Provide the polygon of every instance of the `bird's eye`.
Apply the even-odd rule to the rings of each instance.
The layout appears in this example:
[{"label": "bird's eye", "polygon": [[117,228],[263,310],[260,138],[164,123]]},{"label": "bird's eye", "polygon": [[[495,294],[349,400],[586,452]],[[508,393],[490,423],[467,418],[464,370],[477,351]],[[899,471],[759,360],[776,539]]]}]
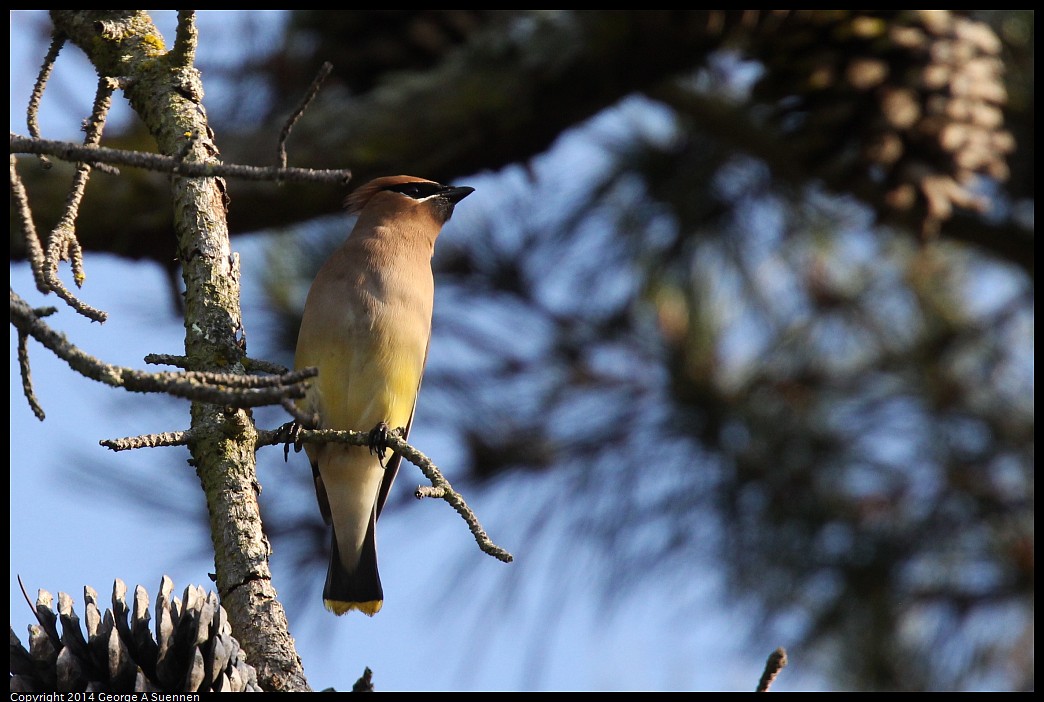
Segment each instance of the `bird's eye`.
[{"label": "bird's eye", "polygon": [[438,194],[444,187],[437,183],[431,182],[412,182],[408,183],[402,183],[388,186],[384,189],[400,193],[415,200],[422,200],[428,197]]}]

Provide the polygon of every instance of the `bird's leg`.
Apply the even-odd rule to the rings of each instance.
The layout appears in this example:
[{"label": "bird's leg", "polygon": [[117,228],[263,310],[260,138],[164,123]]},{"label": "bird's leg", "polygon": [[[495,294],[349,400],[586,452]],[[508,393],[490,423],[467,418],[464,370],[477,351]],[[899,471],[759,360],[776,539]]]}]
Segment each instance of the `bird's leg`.
[{"label": "bird's leg", "polygon": [[382,468],[385,467],[384,460],[384,455],[388,447],[387,440],[390,430],[389,426],[386,422],[381,421],[369,432],[369,448],[371,455],[376,454]]}]

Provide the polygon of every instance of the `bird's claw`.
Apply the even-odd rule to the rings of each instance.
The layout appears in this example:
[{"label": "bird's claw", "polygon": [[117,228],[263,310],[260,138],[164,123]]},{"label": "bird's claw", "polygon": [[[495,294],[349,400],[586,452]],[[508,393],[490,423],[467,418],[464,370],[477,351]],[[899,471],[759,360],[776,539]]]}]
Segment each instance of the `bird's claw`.
[{"label": "bird's claw", "polygon": [[385,453],[388,449],[387,442],[390,430],[389,425],[383,421],[377,424],[370,432],[368,445],[371,455],[376,454],[381,467],[385,467],[384,458]]},{"label": "bird's claw", "polygon": [[284,443],[284,462],[288,462],[288,458],[290,446],[293,445],[295,453],[299,453],[304,445],[300,437],[303,425],[296,421],[291,421],[279,427],[278,431],[279,442]]}]

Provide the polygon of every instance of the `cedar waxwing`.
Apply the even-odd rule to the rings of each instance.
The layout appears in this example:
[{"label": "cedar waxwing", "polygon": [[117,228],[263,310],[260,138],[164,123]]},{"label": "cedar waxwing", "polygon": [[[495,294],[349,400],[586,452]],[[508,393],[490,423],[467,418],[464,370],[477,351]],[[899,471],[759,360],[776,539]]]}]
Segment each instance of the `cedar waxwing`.
[{"label": "cedar waxwing", "polygon": [[[453,187],[410,176],[391,176],[376,179],[357,189],[346,201],[349,212],[360,216],[344,244],[330,256],[317,274],[304,307],[295,360],[295,368],[315,366],[320,372],[299,407],[307,414],[319,417],[319,428],[373,432],[402,427],[409,432],[428,352],[434,289],[431,261],[435,240],[458,202],[474,191],[472,187]],[[357,609],[372,617],[383,605],[383,592],[377,565],[375,526],[396,475],[401,457],[365,447],[330,443],[306,446],[312,466],[319,508],[326,522],[332,525],[332,553],[323,595],[326,608],[338,615]]]}]

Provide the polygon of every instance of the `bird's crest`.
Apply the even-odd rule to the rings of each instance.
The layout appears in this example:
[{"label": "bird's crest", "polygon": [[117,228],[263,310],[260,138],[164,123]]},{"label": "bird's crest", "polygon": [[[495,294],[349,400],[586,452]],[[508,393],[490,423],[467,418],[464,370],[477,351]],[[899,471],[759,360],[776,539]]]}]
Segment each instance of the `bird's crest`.
[{"label": "bird's crest", "polygon": [[345,205],[350,214],[359,214],[373,196],[390,186],[413,182],[424,183],[434,182],[423,178],[404,175],[379,177],[359,187],[345,199]]}]

